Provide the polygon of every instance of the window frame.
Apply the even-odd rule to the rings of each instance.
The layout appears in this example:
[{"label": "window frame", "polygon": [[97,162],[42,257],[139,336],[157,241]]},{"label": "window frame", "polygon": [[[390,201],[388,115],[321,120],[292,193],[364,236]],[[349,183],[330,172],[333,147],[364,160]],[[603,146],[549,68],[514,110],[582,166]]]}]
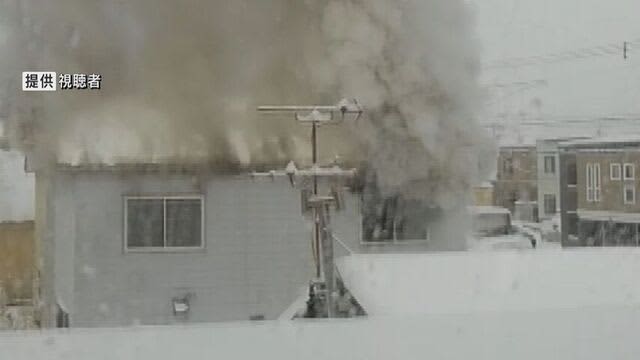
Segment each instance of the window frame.
[{"label": "window frame", "polygon": [[[124,253],[164,253],[187,252],[203,252],[206,248],[205,223],[205,196],[202,194],[173,194],[171,195],[127,195],[123,196],[123,206],[124,210],[123,225],[123,247]],[[163,247],[154,246],[146,247],[129,247],[128,242],[128,200],[163,200]],[[200,206],[201,217],[200,228],[200,246],[188,246],[172,247],[166,246],[167,241],[166,236],[166,208],[167,200],[200,200]]]},{"label": "window frame", "polygon": [[[610,166],[610,180],[621,180],[622,178],[622,167],[620,163],[611,163]],[[614,177],[614,168],[617,168],[618,177]]]},{"label": "window frame", "polygon": [[600,202],[601,200],[601,171],[600,163],[594,163],[593,166],[594,171],[593,174],[594,179],[593,180],[593,186],[594,202]]},{"label": "window frame", "polygon": [[592,163],[587,163],[586,166],[585,175],[586,175],[585,179],[586,193],[586,201],[589,202],[594,202],[594,197],[593,176],[594,169]]},{"label": "window frame", "polygon": [[[636,193],[635,184],[625,184],[623,187],[623,201],[624,205],[634,205],[636,202]],[[633,197],[634,198],[630,201],[627,200],[627,192],[628,188],[632,190]]]},{"label": "window frame", "polygon": [[[544,194],[543,197],[543,208],[546,216],[547,215],[553,215],[557,214],[557,199],[555,194]],[[553,206],[554,208],[552,212],[547,211],[547,201],[548,197],[550,200],[552,197],[553,201]]]},{"label": "window frame", "polygon": [[504,159],[503,157],[502,171],[503,169],[502,173],[506,176],[510,177],[513,176],[514,172],[514,162],[512,157],[505,157]]},{"label": "window frame", "polygon": [[403,246],[418,245],[427,244],[431,241],[431,236],[432,226],[427,226],[426,237],[425,239],[411,239],[399,240],[396,235],[396,226],[394,221],[393,240],[379,241],[369,241],[364,238],[363,215],[361,210],[363,200],[360,195],[359,200],[358,223],[358,237],[360,245],[365,246],[397,246],[395,245]]},{"label": "window frame", "polygon": [[[623,167],[622,171],[623,170],[622,176],[625,181],[631,181],[635,180],[635,164],[631,163],[624,163]],[[626,170],[628,166],[631,170],[631,177],[627,177],[627,172]]]}]

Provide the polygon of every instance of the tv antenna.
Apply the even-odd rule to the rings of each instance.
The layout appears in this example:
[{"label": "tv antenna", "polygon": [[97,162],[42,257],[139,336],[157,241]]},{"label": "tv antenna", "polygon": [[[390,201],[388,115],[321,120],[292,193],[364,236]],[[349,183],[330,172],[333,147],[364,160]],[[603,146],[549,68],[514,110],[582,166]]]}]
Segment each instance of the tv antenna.
[{"label": "tv antenna", "polygon": [[[330,220],[330,207],[334,206],[339,211],[343,206],[341,191],[343,180],[355,177],[356,169],[343,170],[337,163],[330,167],[319,167],[318,162],[318,150],[317,129],[322,125],[335,125],[348,121],[357,121],[363,113],[363,109],[356,100],[349,100],[343,99],[336,105],[278,105],[260,106],[256,109],[260,112],[273,113],[292,113],[299,123],[311,125],[311,142],[312,166],[308,169],[298,169],[292,160],[283,171],[272,170],[266,173],[252,173],[252,176],[288,176],[292,185],[300,187],[303,213],[311,213],[313,217],[313,253],[315,261],[317,285],[322,285],[325,289],[310,288],[310,293],[321,295],[327,317],[333,317],[335,308],[333,297],[335,290],[335,268],[333,248],[333,237]],[[320,196],[318,190],[318,181],[321,178],[328,179],[334,183],[328,196]],[[312,184],[310,192],[307,186],[310,180]]]}]

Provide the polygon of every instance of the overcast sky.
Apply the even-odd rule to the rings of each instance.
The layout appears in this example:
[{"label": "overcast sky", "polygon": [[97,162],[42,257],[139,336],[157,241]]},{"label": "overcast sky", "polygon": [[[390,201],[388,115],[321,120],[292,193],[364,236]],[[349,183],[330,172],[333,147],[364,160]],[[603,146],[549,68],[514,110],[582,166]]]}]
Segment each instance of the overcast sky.
[{"label": "overcast sky", "polygon": [[[530,66],[485,68],[481,81],[491,90],[487,116],[489,120],[503,114],[511,121],[522,116],[555,119],[596,117],[610,115],[630,114],[640,118],[640,0],[468,0],[477,15],[477,36],[482,45],[482,59],[485,64],[495,64],[499,61],[515,58],[526,58],[554,54],[568,54],[573,51],[590,47],[591,53],[581,53],[584,58],[576,58],[554,63],[540,63]],[[612,49],[611,45],[622,47],[622,42],[638,40],[636,47],[631,49],[627,61],[623,60],[622,49],[618,53],[602,56],[596,55]],[[530,85],[517,85],[513,83],[524,83]]]}]

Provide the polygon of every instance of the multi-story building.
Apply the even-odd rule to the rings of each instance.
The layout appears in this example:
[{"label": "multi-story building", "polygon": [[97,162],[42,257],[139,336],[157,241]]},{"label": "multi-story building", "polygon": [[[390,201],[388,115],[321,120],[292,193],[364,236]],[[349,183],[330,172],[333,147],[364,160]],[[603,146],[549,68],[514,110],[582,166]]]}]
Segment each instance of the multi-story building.
[{"label": "multi-story building", "polygon": [[593,246],[613,246],[628,245],[635,246],[639,245],[640,204],[636,196],[639,183],[636,169],[640,167],[640,140],[580,140],[566,143],[560,146],[562,154],[560,163],[563,168],[561,176],[561,197],[566,204],[562,205],[563,244],[568,245]]},{"label": "multi-story building", "polygon": [[495,205],[507,208],[514,214],[516,211],[516,204],[521,205],[535,205],[537,198],[537,166],[536,147],[533,145],[518,145],[516,146],[504,146],[499,149],[497,168],[497,176],[494,189]]}]

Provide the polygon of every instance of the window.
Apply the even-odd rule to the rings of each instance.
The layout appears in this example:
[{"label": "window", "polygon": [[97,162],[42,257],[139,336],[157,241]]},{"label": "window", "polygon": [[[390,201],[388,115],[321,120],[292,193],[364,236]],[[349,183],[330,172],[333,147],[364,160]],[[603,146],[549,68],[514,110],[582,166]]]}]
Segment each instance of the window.
[{"label": "window", "polygon": [[624,166],[624,180],[634,180],[635,176],[634,177],[635,169],[634,164],[629,163],[625,163]]},{"label": "window", "polygon": [[513,174],[513,160],[510,158],[505,158],[503,162],[503,172],[504,174],[509,176]]},{"label": "window", "polygon": [[545,194],[544,197],[544,208],[545,214],[555,214],[556,212],[556,198],[554,194]]},{"label": "window", "polygon": [[593,164],[593,169],[594,169],[593,173],[594,177],[593,181],[594,187],[594,202],[599,202],[600,200],[601,188],[600,165],[600,164],[595,163],[597,164]]},{"label": "window", "polygon": [[125,245],[127,250],[146,249],[166,249],[203,248],[203,200],[201,196],[179,196],[151,197],[143,196],[141,197],[125,197]]},{"label": "window", "polygon": [[620,180],[621,178],[621,165],[618,163],[614,163],[610,164],[610,179],[613,180]]},{"label": "window", "polygon": [[547,174],[554,174],[555,172],[555,157],[553,156],[544,156],[544,173]]},{"label": "window", "polygon": [[596,163],[586,163],[586,200],[589,202],[599,202],[600,200],[601,189],[600,176],[600,164]]},{"label": "window", "polygon": [[59,328],[70,328],[69,313],[64,310],[59,304],[57,304],[56,321],[56,327]]},{"label": "window", "polygon": [[593,164],[587,162],[586,167],[586,175],[585,179],[586,187],[586,198],[587,202],[593,202]]},{"label": "window", "polygon": [[635,185],[628,184],[624,186],[624,204],[635,204]]},{"label": "window", "polygon": [[427,241],[429,234],[428,222],[438,216],[435,210],[427,206],[418,200],[410,199],[405,199],[401,196],[390,196],[384,197],[377,193],[372,193],[371,189],[367,189],[363,194],[361,203],[362,225],[362,242],[367,243],[393,243],[407,241]]}]

